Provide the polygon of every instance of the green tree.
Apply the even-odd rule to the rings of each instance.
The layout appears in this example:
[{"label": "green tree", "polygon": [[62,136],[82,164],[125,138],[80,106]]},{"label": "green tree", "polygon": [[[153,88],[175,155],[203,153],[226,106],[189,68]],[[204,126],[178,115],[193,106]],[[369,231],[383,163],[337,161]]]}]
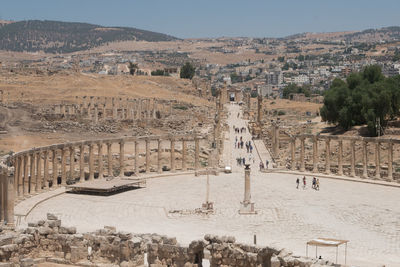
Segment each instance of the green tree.
[{"label": "green tree", "polygon": [[[366,125],[370,135],[382,134],[382,128],[386,126],[389,119],[399,115],[400,105],[400,76],[389,78],[385,78],[382,74],[379,66],[368,66],[360,73],[354,73],[348,76],[345,82],[339,79],[334,80],[330,89],[325,93],[324,100],[324,104],[320,111],[323,120],[337,124],[346,130],[355,125]],[[377,129],[378,121],[381,127]]]},{"label": "green tree", "polygon": [[195,73],[195,67],[189,62],[187,62],[181,67],[180,72],[180,78],[188,79],[192,79],[194,77]]},{"label": "green tree", "polygon": [[130,61],[129,61],[128,65],[129,73],[132,75],[134,75],[138,68],[138,65],[137,64]]}]

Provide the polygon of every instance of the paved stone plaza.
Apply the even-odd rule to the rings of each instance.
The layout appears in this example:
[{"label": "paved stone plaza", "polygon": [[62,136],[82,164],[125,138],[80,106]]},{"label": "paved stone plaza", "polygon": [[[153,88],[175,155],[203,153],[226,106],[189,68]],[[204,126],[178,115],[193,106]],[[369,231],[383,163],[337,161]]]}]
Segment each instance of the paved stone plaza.
[{"label": "paved stone plaza", "polygon": [[[245,121],[237,118],[238,106],[229,106],[231,114],[229,121],[230,131],[226,136],[224,154],[221,161],[233,165],[233,173],[210,177],[210,200],[214,202],[215,214],[207,216],[193,213],[205,201],[206,189],[206,176],[196,177],[192,175],[172,176],[147,180],[147,187],[110,196],[99,196],[68,194],[63,194],[39,204],[18,227],[25,227],[27,222],[43,219],[48,212],[58,215],[65,225],[76,226],[79,232],[91,231],[107,225],[116,226],[118,230],[122,230],[137,233],[157,233],[176,237],[180,243],[185,244],[196,238],[201,238],[207,233],[223,235],[233,235],[241,242],[252,243],[256,233],[258,244],[284,247],[300,255],[306,255],[306,241],[315,238],[323,237],[349,240],[347,264],[363,266],[376,266],[384,264],[388,266],[400,266],[400,219],[399,188],[330,179],[320,178],[321,191],[311,189],[311,177],[307,177],[307,189],[296,189],[295,181],[298,176],[287,174],[262,173],[258,171],[259,158],[256,156],[251,172],[251,198],[258,213],[257,215],[239,215],[240,203],[243,199],[244,177],[243,167],[236,166],[237,149],[233,148],[235,136],[232,132],[232,125],[238,126],[245,125]],[[318,256],[335,261],[335,248],[318,249]],[[344,248],[339,248],[339,262],[344,263]],[[315,248],[309,250],[309,256],[315,256]],[[244,141],[248,141],[249,135],[243,134]],[[244,149],[239,154],[245,156]]]}]

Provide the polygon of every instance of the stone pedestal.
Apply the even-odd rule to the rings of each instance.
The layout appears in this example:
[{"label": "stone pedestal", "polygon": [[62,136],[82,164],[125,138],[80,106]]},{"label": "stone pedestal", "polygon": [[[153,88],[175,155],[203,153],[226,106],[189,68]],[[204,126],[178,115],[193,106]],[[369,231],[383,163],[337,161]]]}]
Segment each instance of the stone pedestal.
[{"label": "stone pedestal", "polygon": [[242,203],[241,201],[241,207],[239,211],[239,214],[245,214],[243,215],[250,214],[257,214],[257,213],[254,208],[254,203],[251,202],[251,190],[250,185],[251,187],[250,180],[250,171],[249,164],[247,164],[245,168],[245,175],[244,194],[244,199]]}]

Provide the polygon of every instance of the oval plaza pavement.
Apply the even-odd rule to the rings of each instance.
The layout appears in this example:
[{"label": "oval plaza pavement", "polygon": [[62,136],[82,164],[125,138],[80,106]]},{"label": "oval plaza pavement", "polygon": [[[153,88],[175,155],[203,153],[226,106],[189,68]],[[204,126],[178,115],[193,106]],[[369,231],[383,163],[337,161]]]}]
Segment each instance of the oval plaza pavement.
[{"label": "oval plaza pavement", "polygon": [[[245,125],[245,121],[236,117],[239,107],[232,105],[228,107],[231,115],[228,120],[230,131],[226,136],[222,161],[233,166],[233,173],[210,177],[210,200],[214,202],[215,214],[207,216],[187,213],[181,214],[168,212],[175,210],[193,211],[205,201],[206,189],[206,176],[182,175],[148,179],[146,187],[110,196],[101,196],[70,194],[63,194],[45,201],[34,208],[19,227],[25,227],[27,222],[43,219],[48,211],[57,214],[65,225],[76,226],[79,232],[92,231],[107,225],[116,226],[118,230],[141,233],[158,233],[176,237],[180,243],[185,244],[208,233],[223,235],[234,235],[238,241],[253,243],[253,235],[257,234],[257,243],[263,245],[273,245],[291,250],[296,254],[305,255],[306,242],[314,238],[324,237],[349,240],[347,264],[363,266],[377,266],[382,263],[388,266],[400,266],[400,188],[332,179],[320,178],[321,191],[310,189],[311,177],[307,177],[308,186],[306,190],[296,188],[295,179],[300,176],[282,173],[262,173],[258,171],[259,158],[255,156],[255,162],[251,167],[251,196],[258,214],[254,215],[239,215],[240,203],[243,199],[244,175],[243,167],[236,166],[236,156],[246,156],[245,150],[239,152],[234,146],[235,136],[232,132],[232,125],[238,126]],[[335,248],[322,248],[317,251],[324,258],[335,261]],[[339,261],[343,263],[344,249],[339,248]],[[246,141],[250,138],[248,134],[243,136]],[[314,256],[315,251],[311,250],[310,255]]]}]

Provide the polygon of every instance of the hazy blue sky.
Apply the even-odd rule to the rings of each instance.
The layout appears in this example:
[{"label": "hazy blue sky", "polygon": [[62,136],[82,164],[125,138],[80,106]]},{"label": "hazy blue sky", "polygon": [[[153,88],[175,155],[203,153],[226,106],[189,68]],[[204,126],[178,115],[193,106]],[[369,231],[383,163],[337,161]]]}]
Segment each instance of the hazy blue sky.
[{"label": "hazy blue sky", "polygon": [[303,32],[318,32],[352,30],[358,30],[388,26],[400,26],[400,0],[263,0],[196,0],[129,0],[0,0],[0,19],[7,20],[16,20],[39,19],[85,22],[107,26],[128,26],[170,34],[181,38],[202,37],[237,36],[262,37],[280,37]]}]

